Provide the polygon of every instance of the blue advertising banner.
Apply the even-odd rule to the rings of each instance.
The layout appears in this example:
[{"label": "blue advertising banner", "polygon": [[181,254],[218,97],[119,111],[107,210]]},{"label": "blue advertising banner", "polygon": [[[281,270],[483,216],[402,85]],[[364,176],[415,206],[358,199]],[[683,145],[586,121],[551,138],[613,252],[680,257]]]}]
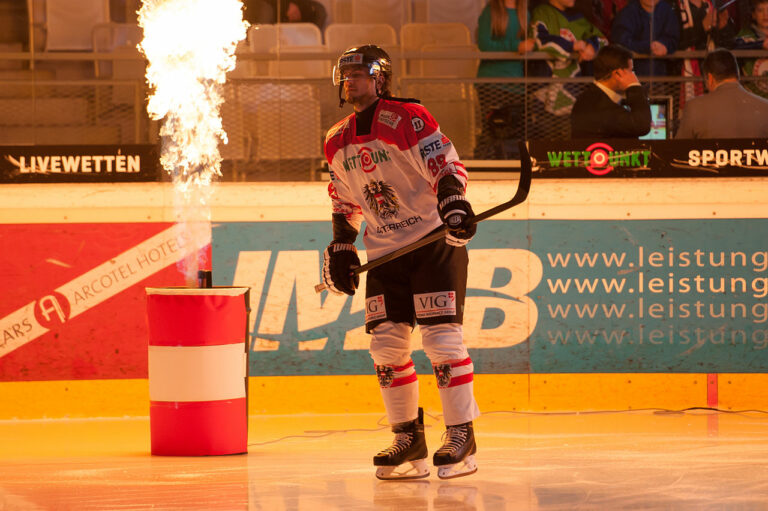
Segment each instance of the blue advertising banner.
[{"label": "blue advertising banner", "polygon": [[[470,245],[470,262],[464,332],[477,373],[763,372],[768,370],[768,251],[764,238],[754,234],[768,232],[768,220],[762,219],[662,220],[497,220],[483,222]],[[367,350],[369,337],[364,331],[364,284],[354,297],[314,293],[313,286],[319,282],[323,251],[330,238],[330,222],[224,222],[213,227],[213,284],[251,286],[251,375],[371,374],[372,362]],[[430,373],[429,363],[419,346],[418,328],[414,333],[414,360],[420,373]]]}]

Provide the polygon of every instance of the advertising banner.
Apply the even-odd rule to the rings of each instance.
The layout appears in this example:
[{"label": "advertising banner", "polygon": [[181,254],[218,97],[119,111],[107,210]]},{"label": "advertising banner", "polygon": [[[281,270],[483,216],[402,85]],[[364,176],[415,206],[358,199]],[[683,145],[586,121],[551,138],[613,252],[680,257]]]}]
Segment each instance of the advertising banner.
[{"label": "advertising banner", "polygon": [[[768,371],[768,249],[759,233],[768,232],[768,219],[724,219],[566,220],[491,220],[482,223],[469,247],[470,261],[464,335],[478,374],[543,373],[755,373]],[[175,264],[197,248],[174,223],[107,223],[103,224],[0,224],[0,237],[7,248],[0,274],[6,292],[0,302],[0,381],[146,378],[147,333],[144,288],[185,285]],[[215,222],[211,239],[214,285],[250,286],[250,376],[372,374],[368,334],[364,333],[365,277],[355,297],[315,292],[330,231],[329,222]],[[420,373],[431,372],[417,329],[413,333],[414,360]]]},{"label": "advertising banner", "polygon": [[619,177],[687,177],[768,176],[768,139],[680,140],[651,140],[611,139],[598,141],[586,140],[553,141],[549,140],[533,140],[528,143],[535,177],[556,178]]},{"label": "advertising banner", "polygon": [[165,286],[184,285],[184,278],[174,264],[196,249],[175,224],[147,223],[51,224],[0,225],[0,234],[5,250],[0,276],[5,292],[0,303],[0,381],[14,381],[147,378],[147,334],[144,286]]},{"label": "advertising banner", "polygon": [[[621,372],[764,372],[768,367],[768,254],[763,240],[748,234],[768,230],[768,220],[760,219],[666,220],[525,220],[484,221],[471,243],[464,334],[478,373]],[[331,374],[368,374],[372,363],[367,350],[369,336],[363,331],[365,279],[354,297],[315,293],[313,287],[319,280],[323,250],[329,239],[326,222],[218,223],[213,234],[214,279],[217,284],[251,286],[251,375]],[[413,356],[420,372],[431,370],[422,351]],[[414,348],[419,349],[418,328],[414,333]]]},{"label": "advertising banner", "polygon": [[159,180],[158,149],[156,145],[142,144],[125,144],[127,145],[103,146],[0,146],[0,183],[50,183],[73,182],[134,182]]}]

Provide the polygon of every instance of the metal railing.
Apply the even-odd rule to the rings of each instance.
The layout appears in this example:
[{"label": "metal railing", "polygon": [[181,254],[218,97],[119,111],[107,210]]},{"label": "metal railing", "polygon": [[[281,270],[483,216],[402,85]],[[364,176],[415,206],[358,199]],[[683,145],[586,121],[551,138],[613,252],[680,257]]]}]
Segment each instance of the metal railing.
[{"label": "metal railing", "polygon": [[[0,108],[4,113],[0,121],[0,145],[74,145],[158,143],[158,125],[146,116],[147,91],[143,74],[143,58],[136,52],[0,52]],[[223,121],[230,143],[221,146],[226,180],[314,180],[324,161],[321,143],[328,128],[352,111],[348,105],[339,109],[338,88],[330,84],[330,65],[338,56],[330,52],[289,52],[261,54],[246,52],[238,54],[238,66],[224,87]],[[440,69],[450,69],[451,61],[510,60],[544,63],[547,54],[533,53],[524,56],[506,52],[405,52],[391,50],[396,70],[394,94],[420,98],[455,144],[463,160],[507,160],[516,158],[516,141],[521,138],[569,139],[570,127],[567,102],[592,81],[589,77],[564,79],[538,76],[515,78],[478,78],[474,76],[419,76],[431,66],[415,66],[419,62],[430,62]],[[640,79],[649,85],[652,96],[668,98],[672,106],[672,130],[676,126],[687,91],[695,83],[703,93],[700,76],[657,76]],[[301,70],[302,62],[323,63],[329,70],[313,78],[286,75],[279,62]],[[742,77],[745,84],[768,96],[768,77]],[[678,52],[664,59],[670,62],[686,58],[703,58],[706,52]],[[738,58],[768,58],[768,51],[735,51]]]}]

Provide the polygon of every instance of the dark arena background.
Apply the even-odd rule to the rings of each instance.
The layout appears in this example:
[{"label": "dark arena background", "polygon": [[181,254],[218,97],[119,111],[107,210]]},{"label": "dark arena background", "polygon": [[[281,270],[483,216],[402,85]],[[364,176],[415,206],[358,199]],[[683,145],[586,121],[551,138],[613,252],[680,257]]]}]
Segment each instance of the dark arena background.
[{"label": "dark arena background", "polygon": [[[219,144],[220,172],[210,187],[202,238],[190,234],[192,221],[177,209],[178,185],[160,163],[168,141],[162,121],[147,113],[150,94],[138,0],[0,0],[0,332],[0,510],[209,509],[245,510],[362,509],[381,510],[768,509],[768,138],[675,139],[686,103],[707,92],[699,67],[708,45],[729,47],[737,57],[744,88],[768,98],[768,50],[759,47],[761,2],[714,0],[714,28],[704,45],[687,44],[685,29],[672,52],[652,57],[637,50],[633,60],[655,71],[637,76],[648,91],[652,112],[652,131],[639,139],[573,139],[569,123],[573,101],[593,80],[589,65],[539,42],[530,52],[486,46],[487,30],[478,27],[487,3],[482,0],[324,0],[303,3],[305,20],[288,22],[288,0],[245,0],[246,35],[235,48],[236,64],[219,86],[221,122],[229,142]],[[479,213],[513,198],[526,171],[533,173],[527,200],[480,223],[470,244],[464,337],[474,364],[474,390],[482,415],[475,421],[478,473],[451,480],[377,481],[371,459],[391,438],[365,334],[365,278],[354,297],[315,293],[331,232],[330,175],[322,147],[327,130],[353,109],[340,106],[331,70],[344,49],[364,43],[378,44],[392,55],[394,96],[420,99],[455,147],[470,176],[467,197]],[[189,262],[212,272],[212,288],[194,289],[204,297],[222,289],[243,289],[237,339],[192,341],[199,331],[186,330],[177,343],[149,332],[147,289],[190,287]],[[244,452],[164,456],[155,451],[157,406],[171,417],[186,404],[238,400],[234,427],[210,426],[221,439],[240,435]],[[413,342],[428,444],[438,446],[444,428],[437,386],[417,328]],[[582,16],[612,42],[611,23],[620,9],[635,2],[578,0],[568,13],[572,20]],[[167,433],[183,445],[187,429],[208,426],[192,413]],[[694,1],[663,0],[679,18]],[[489,72],[487,63],[516,63],[511,74]],[[216,21],[212,16],[198,27],[201,38]],[[577,62],[568,75],[551,71]],[[529,18],[543,2],[529,2]],[[214,339],[221,322],[209,322]],[[181,314],[166,321],[192,321]],[[185,366],[175,356],[201,364]],[[356,245],[363,261],[362,235]]]}]

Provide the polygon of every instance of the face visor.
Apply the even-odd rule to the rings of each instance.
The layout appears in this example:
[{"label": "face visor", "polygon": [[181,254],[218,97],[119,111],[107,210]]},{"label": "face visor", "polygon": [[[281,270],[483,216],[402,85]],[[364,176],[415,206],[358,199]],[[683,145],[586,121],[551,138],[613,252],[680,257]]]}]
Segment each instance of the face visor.
[{"label": "face visor", "polygon": [[378,61],[366,62],[365,56],[361,53],[344,54],[338,59],[338,63],[333,67],[333,85],[340,85],[347,80],[347,76],[354,71],[362,70],[367,72],[368,76],[375,77],[381,71],[381,67]]}]

